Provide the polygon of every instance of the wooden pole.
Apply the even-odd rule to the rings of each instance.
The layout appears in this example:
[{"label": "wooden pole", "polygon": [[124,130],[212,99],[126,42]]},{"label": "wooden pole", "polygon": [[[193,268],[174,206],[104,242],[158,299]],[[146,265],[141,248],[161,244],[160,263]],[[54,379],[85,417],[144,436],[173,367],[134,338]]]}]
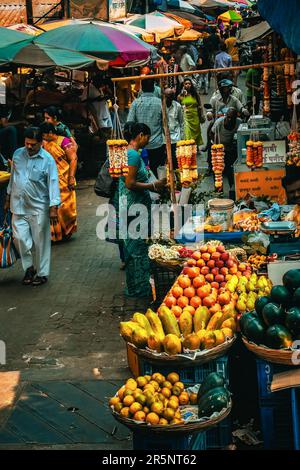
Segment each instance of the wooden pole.
[{"label": "wooden pole", "polygon": [[33,25],[33,9],[32,0],[26,0],[26,10],[27,22],[29,25]]},{"label": "wooden pole", "polygon": [[162,100],[162,109],[163,125],[166,143],[167,162],[168,164],[169,172],[170,186],[171,200],[173,204],[176,204],[175,185],[175,178],[173,165],[171,145],[171,140],[167,114],[166,97],[164,90],[164,80],[160,79],[161,94]]},{"label": "wooden pole", "polygon": [[185,72],[163,73],[154,74],[148,75],[142,75],[127,77],[116,78],[112,78],[112,81],[120,81],[137,80],[154,79],[167,77],[174,76],[184,76],[209,73],[216,74],[220,72],[232,71],[247,70],[251,68],[257,68],[270,67],[284,65],[288,63],[295,63],[300,62],[300,60],[287,60],[283,61],[269,62],[265,63],[240,66],[228,67],[219,69],[215,69],[197,70]]}]

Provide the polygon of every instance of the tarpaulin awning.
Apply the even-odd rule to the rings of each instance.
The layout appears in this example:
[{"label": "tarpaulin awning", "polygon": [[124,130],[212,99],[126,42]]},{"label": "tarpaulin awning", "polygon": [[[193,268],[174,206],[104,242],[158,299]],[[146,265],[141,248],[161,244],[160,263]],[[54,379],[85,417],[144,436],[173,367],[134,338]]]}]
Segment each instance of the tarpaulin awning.
[{"label": "tarpaulin awning", "polygon": [[269,23],[273,30],[280,34],[288,47],[296,53],[300,55],[300,40],[299,27],[300,17],[299,0],[290,0],[286,1],[280,0],[258,0],[258,9],[262,17]]},{"label": "tarpaulin awning", "polygon": [[202,19],[198,16],[185,12],[180,11],[180,12],[172,10],[171,9],[168,13],[174,14],[189,21],[194,25],[199,26],[204,26],[208,24]]},{"label": "tarpaulin awning", "polygon": [[257,39],[262,38],[268,34],[273,30],[267,21],[264,21],[254,26],[246,28],[242,28],[240,31],[240,35],[237,40],[241,43],[252,41]]}]

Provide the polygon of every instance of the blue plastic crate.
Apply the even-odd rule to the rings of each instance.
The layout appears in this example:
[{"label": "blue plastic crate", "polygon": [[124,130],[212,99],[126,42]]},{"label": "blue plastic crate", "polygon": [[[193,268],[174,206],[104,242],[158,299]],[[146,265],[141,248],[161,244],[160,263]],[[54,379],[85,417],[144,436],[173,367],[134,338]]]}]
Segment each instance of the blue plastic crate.
[{"label": "blue plastic crate", "polygon": [[[264,361],[260,359],[256,359],[257,369],[259,400],[276,400],[276,402],[283,400],[288,402],[290,399],[290,394],[289,390],[285,390],[277,392],[271,392],[271,386],[273,375],[281,372],[285,372],[296,368],[293,366],[289,366],[279,365]],[[268,405],[264,401],[263,404]]]},{"label": "blue plastic crate", "polygon": [[270,403],[265,406],[260,406],[261,427],[263,444],[265,449],[293,449],[293,439],[292,416],[291,408],[289,403],[282,401],[283,402]]},{"label": "blue plastic crate", "polygon": [[216,426],[210,430],[206,431],[206,449],[222,449],[232,443],[232,424],[231,417],[229,416]]},{"label": "blue plastic crate", "polygon": [[212,372],[217,372],[221,375],[226,379],[227,383],[229,382],[228,363],[228,356],[223,356],[217,359],[203,364],[193,365],[193,360],[190,367],[179,367],[174,365],[166,366],[164,365],[163,367],[157,362],[154,363],[146,361],[141,357],[139,357],[139,365],[140,375],[151,375],[156,372],[159,372],[166,376],[170,373],[176,371],[179,375],[182,382],[187,385],[190,384],[197,384],[201,383],[208,374]]},{"label": "blue plastic crate", "polygon": [[[166,451],[173,450],[206,450],[206,444],[205,433],[189,434],[182,434],[178,435],[168,432],[164,434],[162,433],[149,433],[151,432],[144,433],[139,431],[137,432],[133,432],[133,449],[136,450]],[[197,436],[197,443],[193,444],[194,440],[194,436]],[[194,444],[197,447],[193,447]]]}]

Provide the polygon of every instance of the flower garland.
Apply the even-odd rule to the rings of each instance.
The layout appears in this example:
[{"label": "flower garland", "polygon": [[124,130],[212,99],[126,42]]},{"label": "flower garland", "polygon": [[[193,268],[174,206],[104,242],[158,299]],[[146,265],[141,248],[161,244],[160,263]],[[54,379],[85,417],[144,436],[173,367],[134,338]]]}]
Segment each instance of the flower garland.
[{"label": "flower garland", "polygon": [[292,131],[288,136],[289,144],[288,142],[289,150],[287,154],[287,165],[289,165],[300,166],[300,133],[296,131]]},{"label": "flower garland", "polygon": [[180,173],[180,179],[182,186],[188,187],[194,182],[198,180],[197,159],[197,146],[194,140],[181,140],[176,143],[176,156]]},{"label": "flower garland", "polygon": [[262,142],[259,141],[255,142],[251,140],[248,140],[246,144],[247,148],[246,157],[246,163],[248,167],[252,169],[259,168],[263,166],[263,146]]},{"label": "flower garland", "polygon": [[212,167],[215,177],[215,187],[217,191],[221,192],[223,188],[223,173],[225,166],[225,156],[224,145],[222,144],[213,144],[211,148],[212,162]]},{"label": "flower garland", "polygon": [[122,176],[126,176],[128,173],[128,161],[127,150],[128,142],[123,139],[118,139],[116,140],[109,140],[107,141],[109,157],[109,165],[110,163],[109,171],[110,175],[114,178],[118,178]]}]

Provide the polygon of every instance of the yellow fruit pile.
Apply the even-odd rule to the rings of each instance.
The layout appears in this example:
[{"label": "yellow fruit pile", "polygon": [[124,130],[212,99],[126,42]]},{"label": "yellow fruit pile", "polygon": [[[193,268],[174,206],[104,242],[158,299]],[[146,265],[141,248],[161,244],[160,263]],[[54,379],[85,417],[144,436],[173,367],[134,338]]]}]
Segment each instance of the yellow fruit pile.
[{"label": "yellow fruit pile", "polygon": [[265,276],[258,276],[254,272],[249,279],[247,277],[243,276],[239,278],[235,275],[227,282],[226,287],[229,291],[235,295],[236,299],[236,305],[235,307],[238,313],[243,313],[254,309],[255,302],[258,297],[267,296],[270,294],[272,287],[272,281]]},{"label": "yellow fruit pile", "polygon": [[109,400],[109,404],[115,412],[119,413],[123,417],[146,423],[153,425],[167,425],[182,424],[183,422],[179,406],[191,404],[193,405],[197,404],[197,394],[187,392],[179,376],[176,372],[172,372],[166,377],[159,373],[154,373],[151,377],[150,375],[140,376],[136,379],[130,378],[119,390],[116,395]]},{"label": "yellow fruit pile", "polygon": [[132,343],[139,348],[143,348],[147,347],[156,352],[165,352],[169,355],[181,354],[185,350],[201,350],[210,349],[223,343],[229,338],[233,337],[236,329],[235,311],[230,304],[222,310],[221,306],[216,304],[214,309],[210,309],[204,306],[199,307],[193,314],[186,310],[183,312],[178,320],[169,308],[165,306],[160,307],[159,314],[154,313],[152,310],[148,309],[145,315],[137,312],[133,316],[131,321],[120,323],[120,332],[125,341]]}]

